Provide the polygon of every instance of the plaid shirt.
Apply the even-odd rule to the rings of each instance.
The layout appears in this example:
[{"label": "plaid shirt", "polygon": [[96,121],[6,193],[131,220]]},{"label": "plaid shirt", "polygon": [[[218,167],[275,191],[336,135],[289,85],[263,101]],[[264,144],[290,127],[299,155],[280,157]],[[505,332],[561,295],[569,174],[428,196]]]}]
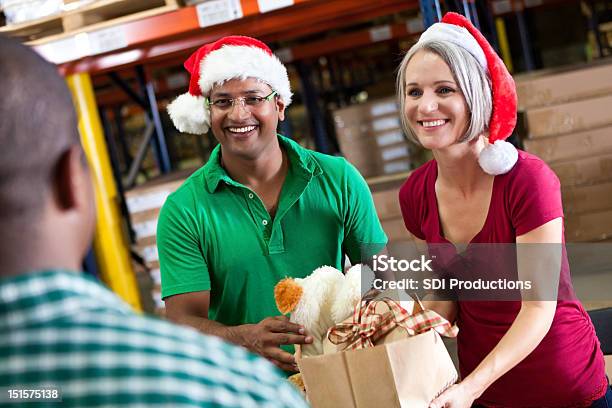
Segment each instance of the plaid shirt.
[{"label": "plaid shirt", "polygon": [[[172,407],[306,407],[305,402],[274,366],[265,360],[213,337],[204,336],[192,329],[179,327],[157,319],[136,315],[114,294],[91,279],[75,273],[56,271],[47,271],[0,280],[0,389],[5,395],[10,388],[29,389],[50,386],[60,388],[63,401],[55,405],[65,407],[109,407],[118,406],[141,407],[163,406]],[[0,394],[0,407],[9,401],[7,396]]]}]

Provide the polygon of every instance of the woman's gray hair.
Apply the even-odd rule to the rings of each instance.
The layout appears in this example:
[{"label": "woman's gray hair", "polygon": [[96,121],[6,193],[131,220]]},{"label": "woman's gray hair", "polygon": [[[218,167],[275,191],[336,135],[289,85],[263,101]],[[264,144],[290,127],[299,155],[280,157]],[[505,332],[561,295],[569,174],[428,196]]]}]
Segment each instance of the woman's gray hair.
[{"label": "woman's gray hair", "polygon": [[415,43],[405,55],[399,67],[396,86],[400,107],[400,116],[403,129],[407,136],[413,141],[419,144],[418,140],[409,125],[405,113],[406,87],[406,68],[413,56],[419,51],[423,50],[436,54],[447,64],[465,99],[470,113],[469,126],[464,136],[459,139],[460,142],[469,141],[487,131],[492,111],[492,97],[490,77],[486,71],[468,51],[450,42],[436,41],[428,41]]}]

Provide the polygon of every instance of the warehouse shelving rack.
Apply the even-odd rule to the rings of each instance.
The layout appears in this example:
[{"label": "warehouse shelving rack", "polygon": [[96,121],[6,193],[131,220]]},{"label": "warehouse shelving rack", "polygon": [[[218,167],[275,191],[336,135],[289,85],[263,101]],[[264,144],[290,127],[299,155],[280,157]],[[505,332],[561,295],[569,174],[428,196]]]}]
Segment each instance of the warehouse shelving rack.
[{"label": "warehouse shelving rack", "polygon": [[[92,29],[35,40],[29,43],[36,51],[58,66],[71,88],[79,115],[79,124],[84,146],[91,164],[96,193],[98,223],[94,243],[101,276],[111,288],[136,309],[140,308],[136,282],[132,270],[128,243],[123,232],[119,207],[122,202],[122,187],[113,171],[109,149],[117,150],[117,146],[108,146],[94,95],[92,76],[106,75],[126,95],[147,111],[147,131],[143,148],[151,139],[159,168],[163,173],[172,170],[159,114],[157,98],[149,67],[180,65],[187,55],[201,45],[227,35],[237,33],[254,36],[268,42],[287,41],[334,29],[351,26],[379,17],[420,9],[424,18],[422,24],[394,23],[359,31],[340,34],[333,41],[317,40],[287,48],[274,50],[284,62],[295,62],[302,79],[304,101],[311,113],[316,147],[323,152],[328,149],[322,118],[316,103],[316,91],[307,82],[309,67],[302,60],[373,43],[413,36],[438,19],[439,5],[430,0],[210,0],[201,4],[152,15],[140,19],[96,24]],[[520,19],[524,8],[544,6],[564,0],[489,0],[483,8],[490,27],[494,27],[491,39],[510,68],[512,63],[502,17],[510,12],[517,16],[524,52],[529,56],[527,32]],[[476,0],[454,0],[455,6],[477,24]],[[139,89],[133,89],[121,75],[129,71],[135,72]],[[138,169],[139,157],[132,162],[131,176]],[[527,69],[531,68],[527,57]]]},{"label": "warehouse shelving rack", "polygon": [[[271,0],[217,0],[119,24],[97,24],[94,30],[54,36],[33,41],[29,44],[46,59],[58,65],[60,71],[66,78],[72,92],[79,118],[79,127],[83,144],[91,166],[96,195],[98,221],[94,238],[94,247],[101,277],[113,291],[138,310],[142,309],[137,286],[130,259],[129,245],[124,234],[119,207],[122,198],[120,188],[114,176],[109,151],[94,94],[91,76],[105,74],[127,94],[148,112],[149,133],[154,133],[157,162],[162,172],[168,172],[170,168],[153,85],[146,72],[147,64],[179,64],[189,53],[202,44],[230,34],[238,33],[255,36],[265,41],[286,40],[356,23],[418,7],[417,1],[395,0]],[[389,39],[410,34],[407,28],[389,27],[390,34],[363,33],[360,37],[347,36],[339,41],[345,47],[363,43]],[[287,62],[328,51],[325,44],[318,44],[316,49],[306,47],[280,51]],[[136,69],[140,92],[131,88],[116,72]],[[329,52],[339,48],[339,43],[331,44],[327,41]],[[213,3],[219,7],[215,10],[208,9]],[[310,96],[312,106],[317,95]],[[321,141],[319,147],[326,150]]]}]

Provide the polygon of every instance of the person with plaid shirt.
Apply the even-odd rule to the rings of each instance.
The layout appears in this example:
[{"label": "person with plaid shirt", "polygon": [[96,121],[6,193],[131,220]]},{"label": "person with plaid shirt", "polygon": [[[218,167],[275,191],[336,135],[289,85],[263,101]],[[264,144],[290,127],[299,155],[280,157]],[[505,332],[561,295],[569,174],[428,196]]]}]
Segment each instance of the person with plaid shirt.
[{"label": "person with plaid shirt", "polygon": [[70,407],[154,406],[187,407],[305,407],[306,403],[273,365],[241,348],[230,345],[217,338],[205,336],[192,329],[137,315],[115,295],[97,282],[79,273],[81,261],[90,245],[95,219],[93,190],[76,126],[76,117],[67,87],[54,66],[46,62],[27,47],[0,36],[0,86],[4,94],[0,101],[0,259],[0,405],[19,404],[35,395],[39,402]]}]

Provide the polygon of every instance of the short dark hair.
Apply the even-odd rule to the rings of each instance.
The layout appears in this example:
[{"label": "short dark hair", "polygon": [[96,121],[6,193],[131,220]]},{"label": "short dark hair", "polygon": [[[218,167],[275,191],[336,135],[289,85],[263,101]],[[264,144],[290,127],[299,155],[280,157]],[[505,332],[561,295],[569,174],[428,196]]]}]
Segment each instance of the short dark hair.
[{"label": "short dark hair", "polygon": [[46,61],[31,49],[12,39],[0,36],[0,88],[2,92],[0,103],[0,219],[36,216],[41,210],[59,159],[71,147],[80,143],[75,112],[69,90],[64,80],[59,74],[56,66]]}]

